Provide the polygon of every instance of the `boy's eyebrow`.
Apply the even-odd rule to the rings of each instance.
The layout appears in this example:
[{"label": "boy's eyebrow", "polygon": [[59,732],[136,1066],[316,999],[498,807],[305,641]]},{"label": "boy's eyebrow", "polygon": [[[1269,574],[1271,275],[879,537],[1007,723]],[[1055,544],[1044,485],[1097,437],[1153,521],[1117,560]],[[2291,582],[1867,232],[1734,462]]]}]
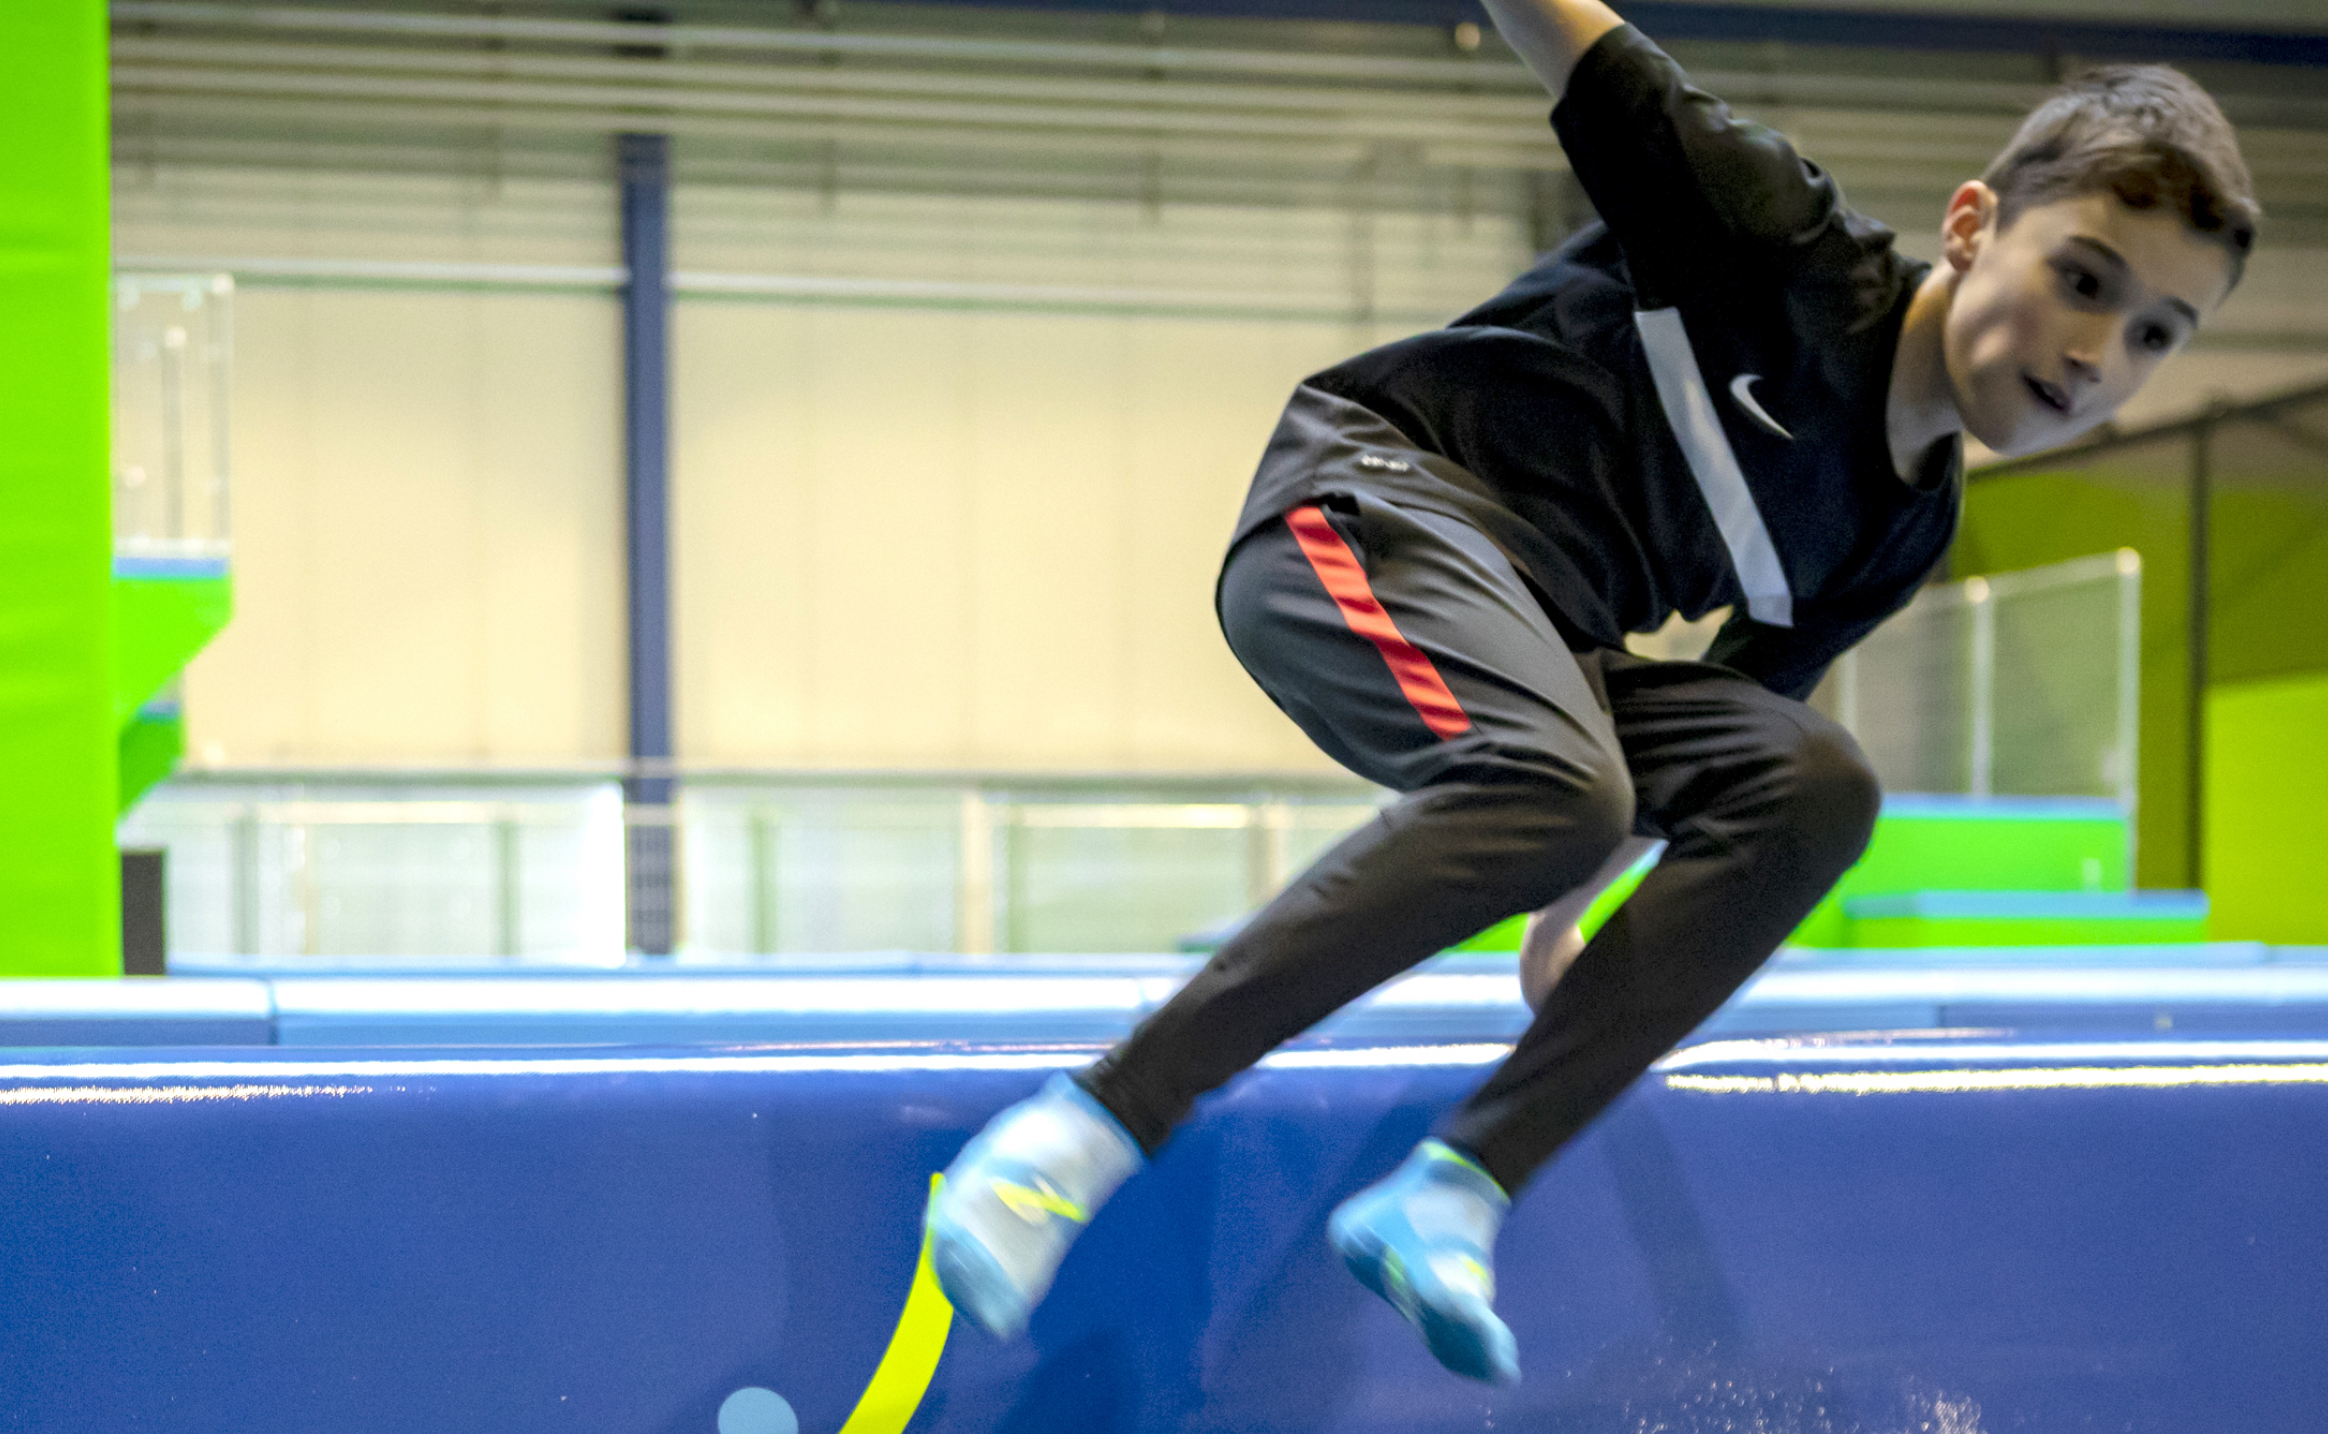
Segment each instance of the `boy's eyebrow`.
[{"label": "boy's eyebrow", "polygon": [[[2086,249],[2099,261],[2121,275],[2131,273],[2131,265],[2116,249],[2098,238],[2082,234],[2069,236],[2068,242]],[[2195,326],[2201,322],[2201,316],[2196,308],[2183,299],[2168,295],[2166,303],[2183,315]]]},{"label": "boy's eyebrow", "polygon": [[2092,255],[2109,267],[2122,274],[2130,271],[2131,267],[2127,260],[2113,247],[2097,238],[2082,233],[2069,236],[2068,242],[2091,251]]}]

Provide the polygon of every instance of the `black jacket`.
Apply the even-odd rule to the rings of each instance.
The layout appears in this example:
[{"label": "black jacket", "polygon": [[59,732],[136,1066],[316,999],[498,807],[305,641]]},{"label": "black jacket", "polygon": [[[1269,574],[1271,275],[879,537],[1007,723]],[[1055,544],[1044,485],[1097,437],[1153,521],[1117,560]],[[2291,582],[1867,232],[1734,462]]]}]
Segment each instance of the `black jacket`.
[{"label": "black jacket", "polygon": [[1914,484],[1894,474],[1884,421],[1893,357],[1907,304],[1930,266],[1896,254],[1889,229],[1846,208],[1835,182],[1773,131],[1737,118],[1629,25],[1604,36],[1578,63],[1552,119],[1577,177],[1602,216],[1451,327],[1385,345],[1312,376],[1306,383],[1378,413],[1438,462],[1299,476],[1265,463],[1238,529],[1240,537],[1298,503],[1354,488],[1469,519],[1512,555],[1575,646],[1615,647],[1678,612],[1692,620],[1721,605],[1737,608],[1707,655],[1785,693],[1806,696],[1832,660],[1906,602],[1947,548],[1961,499],[1961,445],[1949,438],[1926,454]]}]

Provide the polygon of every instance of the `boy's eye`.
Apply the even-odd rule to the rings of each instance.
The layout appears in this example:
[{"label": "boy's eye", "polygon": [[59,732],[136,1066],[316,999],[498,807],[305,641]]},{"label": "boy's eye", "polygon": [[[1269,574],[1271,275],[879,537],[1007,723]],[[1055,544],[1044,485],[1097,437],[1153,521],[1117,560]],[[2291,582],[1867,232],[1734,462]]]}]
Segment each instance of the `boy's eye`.
[{"label": "boy's eye", "polygon": [[2172,331],[2161,325],[2150,325],[2143,329],[2140,336],[2140,341],[2145,348],[2154,352],[2163,352],[2172,346],[2174,339]]},{"label": "boy's eye", "polygon": [[2064,282],[2071,292],[2084,299],[2095,299],[2101,295],[2103,285],[2099,276],[2077,265],[2064,265],[2062,271]]}]

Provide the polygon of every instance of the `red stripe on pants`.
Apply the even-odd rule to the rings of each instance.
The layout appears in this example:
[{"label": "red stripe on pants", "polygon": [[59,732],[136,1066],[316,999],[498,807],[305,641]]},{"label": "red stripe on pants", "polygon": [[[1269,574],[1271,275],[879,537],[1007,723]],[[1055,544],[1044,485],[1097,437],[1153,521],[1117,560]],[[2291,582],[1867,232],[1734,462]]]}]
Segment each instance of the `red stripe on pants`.
[{"label": "red stripe on pants", "polygon": [[1287,511],[1285,521],[1351,630],[1372,642],[1384,658],[1400,688],[1428,728],[1441,740],[1467,732],[1472,724],[1426,654],[1406,640],[1370,588],[1362,566],[1319,507],[1310,504]]}]

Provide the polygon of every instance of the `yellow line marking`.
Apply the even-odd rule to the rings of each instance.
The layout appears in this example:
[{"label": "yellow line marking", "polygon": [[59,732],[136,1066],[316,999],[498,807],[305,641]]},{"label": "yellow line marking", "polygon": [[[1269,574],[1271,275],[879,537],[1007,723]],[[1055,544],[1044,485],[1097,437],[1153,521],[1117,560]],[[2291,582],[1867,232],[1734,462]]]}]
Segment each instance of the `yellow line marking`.
[{"label": "yellow line marking", "polygon": [[[866,1389],[838,1434],[901,1434],[916,1413],[936,1372],[952,1323],[953,1309],[937,1283],[931,1257],[931,1243],[926,1227],[913,1282],[893,1336]],[[943,1174],[931,1176],[930,1197],[933,1202],[942,1186]]]}]

